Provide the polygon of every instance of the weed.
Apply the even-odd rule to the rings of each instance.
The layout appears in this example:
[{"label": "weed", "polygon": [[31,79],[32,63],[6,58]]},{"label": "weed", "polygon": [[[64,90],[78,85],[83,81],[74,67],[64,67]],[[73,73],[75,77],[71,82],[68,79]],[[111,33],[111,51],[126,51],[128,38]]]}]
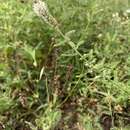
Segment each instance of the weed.
[{"label": "weed", "polygon": [[130,20],[129,1],[127,0],[73,0],[54,0],[45,0],[47,1],[37,0],[32,1],[30,0],[6,0],[1,1],[0,10],[0,129],[11,130],[66,130],[70,129],[87,130],[111,130],[125,130],[129,129],[130,117],[129,113],[130,107],[130,80],[130,58],[129,54],[130,46],[129,47],[130,38],[129,34],[130,30]]}]

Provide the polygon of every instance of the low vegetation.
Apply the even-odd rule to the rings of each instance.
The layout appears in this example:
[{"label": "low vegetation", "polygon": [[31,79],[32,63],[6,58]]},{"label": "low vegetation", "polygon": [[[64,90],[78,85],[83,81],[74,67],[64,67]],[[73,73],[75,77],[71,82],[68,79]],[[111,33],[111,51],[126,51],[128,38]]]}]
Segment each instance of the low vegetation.
[{"label": "low vegetation", "polygon": [[35,13],[32,6],[33,2],[30,0],[1,0],[0,9],[0,130],[129,130],[130,118],[130,45],[130,12],[128,0],[49,0],[45,0],[51,15],[55,20],[56,24],[55,26],[51,26]]}]

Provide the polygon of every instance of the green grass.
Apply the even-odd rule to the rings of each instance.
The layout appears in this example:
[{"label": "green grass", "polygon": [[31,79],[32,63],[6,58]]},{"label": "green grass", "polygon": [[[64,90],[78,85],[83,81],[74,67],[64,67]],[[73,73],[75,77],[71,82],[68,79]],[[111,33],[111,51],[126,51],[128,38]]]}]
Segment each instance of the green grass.
[{"label": "green grass", "polygon": [[68,41],[63,37],[54,29],[49,26],[41,19],[34,14],[32,7],[32,1],[30,0],[21,3],[20,0],[1,0],[0,9],[0,126],[4,126],[6,130],[71,130],[75,127],[79,130],[102,130],[101,119],[104,126],[105,122],[105,119],[110,118],[112,126],[111,130],[125,130],[129,129],[130,112],[129,114],[130,106],[130,58],[129,54],[130,48],[130,14],[125,11],[130,8],[128,0],[108,0],[110,1],[102,0],[45,0],[51,13],[59,23],[59,27],[65,36],[70,38],[72,42]]}]

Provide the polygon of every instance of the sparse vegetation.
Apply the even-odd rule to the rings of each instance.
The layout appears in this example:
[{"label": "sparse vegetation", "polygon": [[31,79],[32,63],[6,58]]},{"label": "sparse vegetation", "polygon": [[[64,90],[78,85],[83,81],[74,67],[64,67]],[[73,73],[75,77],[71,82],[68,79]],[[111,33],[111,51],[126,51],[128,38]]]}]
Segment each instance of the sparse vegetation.
[{"label": "sparse vegetation", "polygon": [[50,26],[45,20],[37,16],[32,8],[33,2],[32,0],[1,0],[0,9],[0,130],[130,130],[130,56],[130,8],[128,0],[48,0],[44,0],[48,7],[54,26]]}]

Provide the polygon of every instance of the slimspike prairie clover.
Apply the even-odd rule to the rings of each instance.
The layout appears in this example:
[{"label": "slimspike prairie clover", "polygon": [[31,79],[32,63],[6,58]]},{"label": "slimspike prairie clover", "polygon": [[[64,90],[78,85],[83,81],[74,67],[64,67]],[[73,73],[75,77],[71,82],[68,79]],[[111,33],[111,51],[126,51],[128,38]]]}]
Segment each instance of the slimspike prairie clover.
[{"label": "slimspike prairie clover", "polygon": [[40,0],[34,0],[33,3],[33,9],[37,16],[41,17],[45,22],[53,27],[56,27],[58,24],[54,17],[51,15],[45,2],[44,2]]}]

